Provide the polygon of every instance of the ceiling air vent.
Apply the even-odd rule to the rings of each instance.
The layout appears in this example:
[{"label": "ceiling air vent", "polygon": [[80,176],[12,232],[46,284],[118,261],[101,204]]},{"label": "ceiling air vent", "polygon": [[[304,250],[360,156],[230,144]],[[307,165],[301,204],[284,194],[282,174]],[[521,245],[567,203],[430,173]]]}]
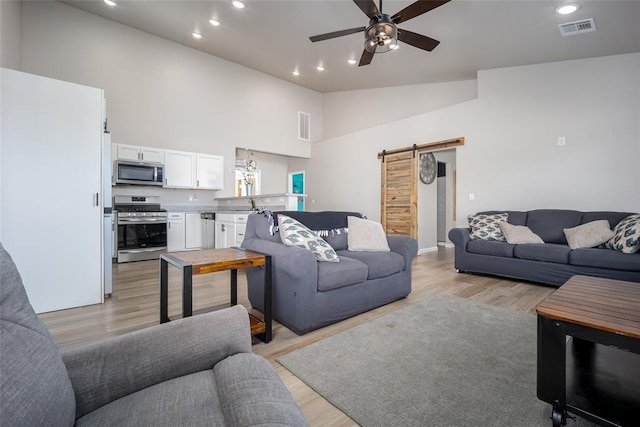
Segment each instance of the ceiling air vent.
[{"label": "ceiling air vent", "polygon": [[560,32],[562,36],[566,36],[585,33],[597,31],[595,25],[593,18],[589,19],[581,20],[558,25]]}]

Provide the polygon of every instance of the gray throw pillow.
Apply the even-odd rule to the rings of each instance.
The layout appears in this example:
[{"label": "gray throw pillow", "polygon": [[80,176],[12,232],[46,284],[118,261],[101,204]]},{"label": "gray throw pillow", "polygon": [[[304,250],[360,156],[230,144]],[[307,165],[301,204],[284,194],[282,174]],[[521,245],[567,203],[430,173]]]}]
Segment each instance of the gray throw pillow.
[{"label": "gray throw pillow", "polygon": [[541,237],[536,234],[532,231],[526,226],[519,226],[510,224],[506,222],[500,222],[499,224],[502,231],[506,239],[509,244],[540,244],[544,243]]},{"label": "gray throw pillow", "polygon": [[0,370],[1,374],[0,389],[0,424],[10,426],[73,426],[75,421],[75,395],[60,353],[48,330],[36,315],[30,304],[19,273],[11,257],[0,243]]},{"label": "gray throw pillow", "polygon": [[495,241],[506,241],[504,236],[500,227],[500,222],[507,222],[508,218],[508,213],[491,214],[483,214],[469,215],[468,218],[469,227],[471,228],[470,239],[475,239]]},{"label": "gray throw pillow", "polygon": [[570,228],[566,228],[563,230],[569,246],[571,249],[590,248],[600,245],[608,241],[614,236],[614,232],[610,228],[610,223],[606,220],[597,220]]},{"label": "gray throw pillow", "polygon": [[638,252],[640,249],[640,214],[635,214],[627,217],[617,224],[614,230],[614,235],[606,244],[607,247],[627,254]]},{"label": "gray throw pillow", "polygon": [[283,245],[299,247],[311,251],[315,257],[317,261],[336,262],[340,261],[334,249],[323,239],[317,235],[311,230],[298,221],[281,213],[278,217],[279,231]]}]

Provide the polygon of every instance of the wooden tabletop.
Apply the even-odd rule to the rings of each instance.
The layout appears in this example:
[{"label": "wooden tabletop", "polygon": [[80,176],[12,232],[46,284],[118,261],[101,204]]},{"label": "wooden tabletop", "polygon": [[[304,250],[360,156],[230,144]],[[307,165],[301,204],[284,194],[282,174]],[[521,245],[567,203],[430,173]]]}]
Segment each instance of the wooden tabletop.
[{"label": "wooden tabletop", "polygon": [[191,266],[193,275],[243,268],[247,268],[261,266],[265,264],[266,258],[264,254],[257,253],[234,248],[225,248],[221,249],[210,249],[182,252],[178,252],[162,254],[161,257],[175,265],[182,266]]},{"label": "wooden tabletop", "polygon": [[640,283],[629,282],[585,276],[574,276],[536,307],[537,314],[553,319],[640,339]]}]

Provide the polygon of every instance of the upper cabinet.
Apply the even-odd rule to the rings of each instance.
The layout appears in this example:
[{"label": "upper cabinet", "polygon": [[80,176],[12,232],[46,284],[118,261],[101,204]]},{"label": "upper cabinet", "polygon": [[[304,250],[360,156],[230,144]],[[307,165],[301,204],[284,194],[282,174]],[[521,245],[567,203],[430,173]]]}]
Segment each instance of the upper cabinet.
[{"label": "upper cabinet", "polygon": [[129,145],[121,144],[117,144],[116,156],[118,160],[124,160],[141,161],[163,163],[164,161],[164,151],[160,149],[147,147]]},{"label": "upper cabinet", "polygon": [[190,188],[212,190],[219,190],[223,189],[223,157],[214,155],[202,154],[169,150],[165,150],[165,187],[170,188]]},{"label": "upper cabinet", "polygon": [[164,169],[165,179],[164,187],[171,188],[194,188],[194,154],[189,152],[165,150],[164,160],[165,170]]},{"label": "upper cabinet", "polygon": [[219,190],[223,189],[223,157],[221,156],[201,154],[196,154],[196,180],[195,184],[196,188],[200,189]]}]

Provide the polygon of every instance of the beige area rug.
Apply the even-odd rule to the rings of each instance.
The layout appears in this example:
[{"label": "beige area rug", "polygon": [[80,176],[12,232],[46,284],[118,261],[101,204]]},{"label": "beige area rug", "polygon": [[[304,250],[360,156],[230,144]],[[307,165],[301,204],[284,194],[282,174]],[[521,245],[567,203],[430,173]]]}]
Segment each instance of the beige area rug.
[{"label": "beige area rug", "polygon": [[[551,426],[551,406],[536,398],[536,317],[455,297],[435,296],[403,308],[280,357],[277,361],[362,426],[519,426]],[[579,417],[577,421],[568,420],[568,426],[594,426]]]}]

